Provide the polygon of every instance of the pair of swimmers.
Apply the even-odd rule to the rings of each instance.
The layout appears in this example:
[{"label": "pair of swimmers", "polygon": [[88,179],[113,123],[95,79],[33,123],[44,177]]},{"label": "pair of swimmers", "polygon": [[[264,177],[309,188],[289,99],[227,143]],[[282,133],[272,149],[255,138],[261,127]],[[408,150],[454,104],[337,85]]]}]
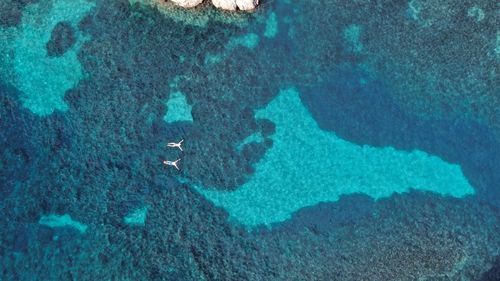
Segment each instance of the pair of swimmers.
[{"label": "pair of swimmers", "polygon": [[[172,166],[176,168],[178,170],[180,170],[177,164],[181,159],[178,159],[174,161],[164,160],[163,163],[164,164],[168,166]],[[182,147],[181,147],[183,140],[182,140],[177,143],[173,142],[168,143],[167,146],[169,147],[176,148],[176,147],[183,151]]]}]

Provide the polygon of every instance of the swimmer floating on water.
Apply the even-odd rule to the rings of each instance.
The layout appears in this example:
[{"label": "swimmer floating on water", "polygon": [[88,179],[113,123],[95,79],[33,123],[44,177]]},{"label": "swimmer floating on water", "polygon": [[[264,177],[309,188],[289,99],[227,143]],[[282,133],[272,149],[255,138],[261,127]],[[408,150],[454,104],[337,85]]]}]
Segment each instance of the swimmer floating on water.
[{"label": "swimmer floating on water", "polygon": [[173,148],[177,147],[178,148],[182,151],[184,150],[181,147],[181,145],[183,141],[183,138],[181,141],[177,143],[173,142],[168,143],[167,146],[169,147],[173,147]]},{"label": "swimmer floating on water", "polygon": [[171,161],[165,160],[164,159],[163,164],[170,166],[174,166],[177,170],[180,170],[178,166],[177,167],[177,162],[178,162],[182,159],[178,159],[174,161]]}]

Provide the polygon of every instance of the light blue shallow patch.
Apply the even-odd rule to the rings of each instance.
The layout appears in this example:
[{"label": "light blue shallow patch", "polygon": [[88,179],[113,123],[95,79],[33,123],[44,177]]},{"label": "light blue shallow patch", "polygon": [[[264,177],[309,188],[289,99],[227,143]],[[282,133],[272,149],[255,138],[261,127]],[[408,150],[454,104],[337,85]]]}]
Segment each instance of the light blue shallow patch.
[{"label": "light blue shallow patch", "polygon": [[193,120],[191,112],[192,106],[188,104],[184,95],[182,92],[177,91],[171,94],[168,101],[166,102],[167,110],[166,114],[163,118],[166,122],[170,123],[180,121],[185,121],[192,122]]},{"label": "light blue shallow patch", "polygon": [[134,226],[144,226],[145,224],[148,208],[148,206],[143,206],[145,207],[139,208],[137,209],[128,214],[124,217],[124,222],[129,225]]},{"label": "light blue shallow patch", "polygon": [[258,45],[259,41],[259,37],[257,34],[253,33],[248,33],[243,35],[231,38],[226,46],[226,49],[231,50],[237,47],[242,46],[248,48],[253,49]]},{"label": "light blue shallow patch", "polygon": [[266,21],[266,24],[264,33],[264,37],[269,38],[273,38],[277,35],[278,31],[278,22],[277,17],[275,12],[271,12],[268,17]]},{"label": "light blue shallow patch", "polygon": [[497,30],[496,37],[496,43],[494,51],[498,59],[499,58],[500,60],[500,29],[498,32]]},{"label": "light blue shallow patch", "polygon": [[363,46],[360,40],[361,31],[361,27],[360,26],[355,24],[352,24],[347,27],[343,31],[345,43],[348,50],[354,53],[359,53],[363,50]]},{"label": "light blue shallow patch", "polygon": [[53,214],[40,216],[39,224],[45,225],[52,228],[66,227],[70,227],[74,228],[82,233],[84,233],[88,227],[88,226],[80,222],[73,220],[70,215],[66,214],[62,215]]},{"label": "light blue shallow patch", "polygon": [[408,7],[406,12],[409,18],[413,20],[418,21],[422,8],[420,2],[419,4],[416,0],[412,0],[408,2]]},{"label": "light blue shallow patch", "polygon": [[59,21],[69,21],[77,31],[78,22],[94,7],[94,3],[86,0],[55,0],[53,1],[44,1],[26,6],[23,12],[22,22],[16,33],[17,35],[12,42],[4,42],[0,44],[12,44],[9,49],[14,50],[15,54],[11,63],[14,68],[13,84],[23,92],[21,99],[23,105],[34,113],[43,116],[51,114],[55,110],[66,111],[69,107],[64,101],[64,95],[66,91],[74,87],[83,77],[83,72],[77,57],[77,51],[84,40],[81,36],[77,36],[77,43],[61,57],[47,57],[46,52],[46,44],[49,40],[53,29]]},{"label": "light blue shallow patch", "polygon": [[339,138],[335,133],[321,130],[302,103],[296,89],[282,90],[279,96],[265,108],[256,113],[256,117],[269,119],[276,124],[276,133],[272,136],[273,145],[256,165],[253,177],[246,183],[233,192],[217,191],[196,187],[198,191],[215,204],[227,210],[231,219],[250,227],[262,224],[268,225],[288,219],[292,213],[303,207],[315,205],[321,202],[334,202],[343,194],[364,193],[376,199],[407,191],[411,188],[418,190],[429,191],[456,197],[463,197],[475,192],[458,165],[448,163],[437,157],[418,150],[410,152],[397,150],[391,147],[378,148],[365,145],[358,145]]},{"label": "light blue shallow patch", "polygon": [[235,48],[242,47],[253,49],[257,47],[260,41],[260,39],[258,35],[254,33],[248,33],[238,36],[232,37],[227,43],[223,52],[218,54],[206,54],[204,62],[207,65],[218,63],[225,59],[225,57],[229,56],[230,54]]},{"label": "light blue shallow patch", "polygon": [[204,63],[207,65],[215,64],[218,63],[223,60],[223,56],[220,54],[206,54],[205,57]]},{"label": "light blue shallow patch", "polygon": [[254,143],[262,143],[264,139],[261,133],[259,132],[260,133],[253,134],[244,139],[243,141],[236,146],[236,150],[239,151],[247,144]]}]

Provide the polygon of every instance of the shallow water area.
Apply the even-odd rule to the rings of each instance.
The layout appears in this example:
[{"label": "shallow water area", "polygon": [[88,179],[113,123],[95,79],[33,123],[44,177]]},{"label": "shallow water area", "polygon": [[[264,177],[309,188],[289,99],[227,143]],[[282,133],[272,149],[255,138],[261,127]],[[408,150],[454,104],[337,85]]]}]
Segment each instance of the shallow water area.
[{"label": "shallow water area", "polygon": [[343,1],[262,1],[254,12],[229,12],[217,10],[208,0],[192,10],[153,0],[4,0],[0,5],[0,280],[399,280],[498,280],[500,267],[500,138],[497,5],[490,1]]},{"label": "shallow water area", "polygon": [[459,166],[447,163],[436,157],[417,150],[408,153],[396,150],[390,147],[376,148],[365,145],[361,146],[342,140],[332,133],[323,132],[318,126],[301,103],[298,93],[294,88],[280,91],[280,95],[264,109],[257,111],[256,118],[266,118],[276,124],[276,133],[272,136],[273,146],[256,165],[255,173],[248,182],[233,192],[206,191],[200,188],[200,192],[217,205],[224,207],[234,219],[250,227],[260,224],[268,225],[289,219],[292,213],[303,207],[312,206],[321,202],[333,202],[338,200],[342,194],[364,193],[375,199],[389,196],[396,192],[401,193],[410,189],[431,191],[445,195],[457,197],[463,197],[474,194],[474,189],[464,176]]}]

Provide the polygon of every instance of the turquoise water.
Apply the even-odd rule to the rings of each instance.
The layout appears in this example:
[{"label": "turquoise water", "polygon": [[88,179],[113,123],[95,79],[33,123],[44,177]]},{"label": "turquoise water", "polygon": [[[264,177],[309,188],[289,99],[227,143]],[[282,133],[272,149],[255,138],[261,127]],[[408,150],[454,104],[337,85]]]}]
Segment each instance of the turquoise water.
[{"label": "turquoise water", "polygon": [[273,145],[256,165],[254,174],[249,181],[233,192],[221,191],[209,191],[202,188],[198,189],[203,195],[228,211],[231,217],[247,226],[268,225],[289,219],[293,213],[301,208],[315,205],[321,202],[336,202],[342,194],[363,193],[375,199],[391,196],[395,192],[405,192],[410,189],[432,191],[436,193],[460,198],[474,194],[475,190],[466,179],[458,165],[445,162],[439,158],[417,150],[410,152],[398,151],[390,147],[380,148],[354,144],[337,137],[334,133],[322,131],[301,103],[298,93],[294,88],[284,90],[265,108],[256,112],[256,118],[270,119],[276,126],[276,133],[272,135]]},{"label": "turquoise water", "polygon": [[[5,0],[0,9],[0,280],[482,280],[500,279],[500,102],[498,6],[490,1],[298,1],[263,1],[254,13],[221,13],[208,3],[187,11],[156,0]],[[166,144],[183,140],[182,150]],[[162,163],[178,159],[179,169]]]},{"label": "turquoise water", "polygon": [[22,101],[24,106],[34,113],[44,116],[52,113],[56,110],[65,111],[69,108],[63,99],[66,91],[74,87],[83,77],[83,71],[77,57],[79,47],[85,38],[81,35],[74,47],[59,58],[50,58],[46,56],[46,44],[49,40],[52,30],[58,22],[67,21],[76,26],[81,19],[91,10],[94,4],[86,0],[72,2],[64,1],[54,1],[49,9],[39,4],[33,4],[26,7],[25,16],[23,16],[21,25],[15,30],[6,30],[1,32],[12,32],[14,38],[3,41],[2,45],[10,44],[1,48],[12,49],[15,53],[12,63],[13,69],[5,70],[11,72],[12,84],[19,88],[23,93]]},{"label": "turquoise water", "polygon": [[164,120],[169,123],[184,121],[192,122],[193,120],[191,112],[192,107],[188,104],[184,95],[180,92],[174,92],[169,96],[169,100],[166,103],[167,111],[164,117]]},{"label": "turquoise water", "polygon": [[71,216],[66,214],[62,215],[56,215],[52,214],[50,215],[44,215],[40,218],[39,223],[40,224],[45,225],[51,228],[55,228],[68,227],[73,228],[83,233],[87,230],[87,226],[81,223],[82,222],[74,221],[71,217]]}]

